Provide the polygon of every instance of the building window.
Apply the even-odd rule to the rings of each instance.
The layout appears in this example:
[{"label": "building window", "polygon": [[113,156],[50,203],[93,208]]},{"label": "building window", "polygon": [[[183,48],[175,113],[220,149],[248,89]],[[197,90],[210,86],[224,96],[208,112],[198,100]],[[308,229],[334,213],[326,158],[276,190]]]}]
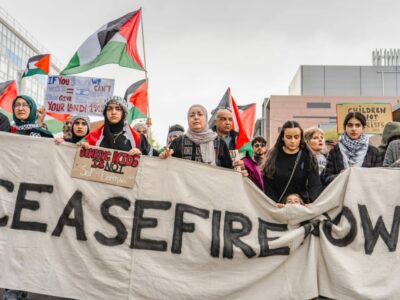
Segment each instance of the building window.
[{"label": "building window", "polygon": [[307,102],[307,108],[325,108],[330,109],[331,107],[331,103],[323,102]]}]

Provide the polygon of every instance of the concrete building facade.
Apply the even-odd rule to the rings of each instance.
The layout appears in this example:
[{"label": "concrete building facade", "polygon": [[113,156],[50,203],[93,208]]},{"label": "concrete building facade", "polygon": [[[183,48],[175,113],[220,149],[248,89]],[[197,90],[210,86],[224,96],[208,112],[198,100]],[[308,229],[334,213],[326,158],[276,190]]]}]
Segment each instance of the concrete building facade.
[{"label": "concrete building facade", "polygon": [[273,96],[264,100],[263,106],[263,117],[265,121],[261,134],[266,137],[269,145],[273,145],[278,137],[282,124],[289,120],[296,120],[305,129],[309,127],[316,126],[325,129],[331,127],[336,127],[336,104],[341,103],[361,103],[370,102],[389,103],[393,106],[400,104],[400,97],[393,97],[389,96],[385,97],[377,96],[364,97],[354,96],[295,96],[291,95],[285,96]]},{"label": "concrete building facade", "polygon": [[289,95],[316,96],[400,96],[400,66],[300,66],[292,80],[289,86]]},{"label": "concrete building facade", "polygon": [[[19,79],[22,73],[25,69],[29,58],[37,55],[51,53],[46,49],[25,29],[0,6],[0,82],[4,82],[10,80],[16,80],[19,85]],[[43,102],[45,92],[47,85],[47,76],[41,75],[35,75],[23,79],[19,87],[19,93],[23,93],[31,96],[41,105]],[[52,74],[59,74],[61,70],[61,64],[52,54],[50,72]]]},{"label": "concrete building facade", "polygon": [[[306,65],[299,67],[289,86],[288,95],[274,95],[264,100],[262,107],[262,116],[258,132],[267,138],[270,145],[274,144],[283,123],[288,120],[294,120],[299,122],[303,128],[318,126],[322,129],[336,127],[336,103],[359,103],[373,102],[390,103],[394,107],[400,107],[400,66],[389,64],[375,64],[371,66],[328,66],[318,65],[314,66]],[[387,55],[386,59],[392,57]]]}]

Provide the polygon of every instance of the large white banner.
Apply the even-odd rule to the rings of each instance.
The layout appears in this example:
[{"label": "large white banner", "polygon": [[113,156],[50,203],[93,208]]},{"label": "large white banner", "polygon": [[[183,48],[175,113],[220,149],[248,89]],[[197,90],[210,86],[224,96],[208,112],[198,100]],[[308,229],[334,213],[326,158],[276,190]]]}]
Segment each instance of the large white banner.
[{"label": "large white banner", "polygon": [[76,149],[75,145],[65,143],[57,147],[52,140],[0,133],[0,286],[4,288],[20,289],[38,293],[81,299],[310,299],[319,295],[340,299],[396,299],[400,297],[398,285],[400,266],[397,250],[400,216],[400,170],[354,168],[344,173],[331,184],[310,208],[293,204],[279,209],[247,179],[243,179],[239,173],[202,164],[176,159],[141,158],[134,188],[126,188],[72,178],[70,174]]}]

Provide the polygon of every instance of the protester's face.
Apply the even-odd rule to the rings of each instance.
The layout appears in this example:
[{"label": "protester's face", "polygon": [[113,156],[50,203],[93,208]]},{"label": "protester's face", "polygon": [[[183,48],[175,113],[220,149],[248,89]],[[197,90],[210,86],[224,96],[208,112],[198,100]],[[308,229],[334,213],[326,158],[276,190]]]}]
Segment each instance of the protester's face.
[{"label": "protester's face", "polygon": [[300,198],[296,195],[289,195],[287,198],[287,199],[286,203],[289,204],[300,204],[301,202],[300,203]]},{"label": "protester's face", "polygon": [[86,134],[88,130],[88,125],[84,119],[78,119],[74,122],[73,127],[73,131],[75,135],[79,137],[83,137],[87,135]]},{"label": "protester's face", "polygon": [[217,132],[223,134],[227,134],[232,130],[233,124],[233,119],[232,114],[230,111],[226,110],[222,110],[220,111],[219,111],[216,117],[215,123]]},{"label": "protester's face", "polygon": [[299,147],[301,139],[301,132],[300,128],[286,128],[284,131],[283,139],[284,145],[289,151],[295,151],[299,149]]},{"label": "protester's face", "polygon": [[136,130],[139,134],[143,134],[143,135],[147,136],[147,131],[144,127],[140,127],[137,129]]},{"label": "protester's face", "polygon": [[188,119],[188,124],[190,129],[194,132],[198,133],[203,131],[206,126],[207,121],[204,113],[200,107],[199,107],[194,106],[189,112]]},{"label": "protester's face", "polygon": [[72,122],[70,121],[66,121],[65,124],[67,130],[72,129]]},{"label": "protester's face", "polygon": [[111,103],[107,106],[106,111],[106,116],[108,121],[112,124],[116,124],[120,122],[122,118],[123,112],[123,110],[121,106],[117,104]]},{"label": "protester's face", "polygon": [[266,154],[267,150],[266,143],[265,143],[258,141],[254,143],[252,147],[253,149],[254,154],[258,156],[262,156]]},{"label": "protester's face", "polygon": [[22,98],[18,98],[15,103],[14,106],[14,113],[17,119],[23,121],[27,120],[29,116],[30,112],[30,107],[28,103]]},{"label": "protester's face", "polygon": [[363,133],[363,129],[364,129],[362,124],[359,120],[355,118],[351,118],[347,123],[345,127],[346,134],[351,138],[349,139],[355,140],[359,139],[362,133]]},{"label": "protester's face", "polygon": [[315,132],[309,141],[308,144],[312,150],[312,151],[316,152],[320,152],[324,147],[324,138],[323,134],[317,131],[318,132]]}]

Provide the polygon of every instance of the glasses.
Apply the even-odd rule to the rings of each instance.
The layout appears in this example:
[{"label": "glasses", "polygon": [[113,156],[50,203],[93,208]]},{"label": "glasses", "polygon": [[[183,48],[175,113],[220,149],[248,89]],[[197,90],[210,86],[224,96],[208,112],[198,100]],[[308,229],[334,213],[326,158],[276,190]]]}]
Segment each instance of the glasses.
[{"label": "glasses", "polygon": [[252,146],[255,148],[265,147],[266,145],[267,144],[263,144],[257,143]]},{"label": "glasses", "polygon": [[22,109],[24,110],[30,107],[30,105],[26,104],[15,104],[14,107],[14,109]]}]

